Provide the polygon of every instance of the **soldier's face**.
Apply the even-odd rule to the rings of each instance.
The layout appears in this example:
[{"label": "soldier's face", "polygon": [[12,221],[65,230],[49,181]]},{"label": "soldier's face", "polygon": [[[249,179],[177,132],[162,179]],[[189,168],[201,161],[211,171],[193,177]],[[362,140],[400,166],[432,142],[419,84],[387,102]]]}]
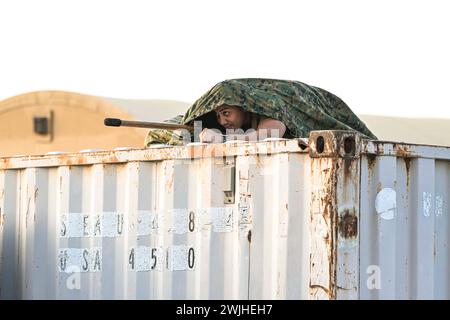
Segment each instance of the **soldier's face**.
[{"label": "soldier's face", "polygon": [[245,111],[239,107],[224,105],[216,109],[217,120],[219,124],[227,129],[237,129],[242,128],[245,118]]}]

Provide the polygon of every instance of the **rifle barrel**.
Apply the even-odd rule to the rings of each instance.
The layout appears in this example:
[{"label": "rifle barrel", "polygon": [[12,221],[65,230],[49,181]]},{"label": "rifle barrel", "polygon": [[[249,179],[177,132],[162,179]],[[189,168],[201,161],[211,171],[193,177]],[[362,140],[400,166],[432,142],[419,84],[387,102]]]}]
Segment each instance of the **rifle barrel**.
[{"label": "rifle barrel", "polygon": [[120,126],[135,127],[155,129],[161,129],[174,130],[181,129],[194,130],[193,126],[177,124],[169,123],[148,122],[142,121],[137,121],[123,120],[115,118],[105,118],[103,123],[107,126],[111,126],[120,127]]}]

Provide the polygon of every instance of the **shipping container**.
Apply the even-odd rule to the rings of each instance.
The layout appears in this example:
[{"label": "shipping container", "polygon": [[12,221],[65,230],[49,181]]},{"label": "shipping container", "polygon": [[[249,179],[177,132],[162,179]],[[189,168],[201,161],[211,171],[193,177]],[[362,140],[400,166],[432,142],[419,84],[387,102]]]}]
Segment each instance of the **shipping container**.
[{"label": "shipping container", "polygon": [[252,143],[196,144],[180,147],[157,146],[149,149],[111,151],[0,158],[0,299],[450,299],[448,240],[449,242],[450,148],[364,140],[356,133],[345,131],[313,131],[308,139],[273,139]]}]

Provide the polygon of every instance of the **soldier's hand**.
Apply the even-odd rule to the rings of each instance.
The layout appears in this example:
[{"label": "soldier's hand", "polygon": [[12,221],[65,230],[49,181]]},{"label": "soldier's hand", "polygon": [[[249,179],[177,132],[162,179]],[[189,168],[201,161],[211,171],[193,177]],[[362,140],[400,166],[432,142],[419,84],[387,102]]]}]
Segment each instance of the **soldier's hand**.
[{"label": "soldier's hand", "polygon": [[210,143],[222,143],[223,141],[223,136],[218,129],[210,129],[206,128],[202,130],[203,131],[199,134],[199,138],[201,142]]}]

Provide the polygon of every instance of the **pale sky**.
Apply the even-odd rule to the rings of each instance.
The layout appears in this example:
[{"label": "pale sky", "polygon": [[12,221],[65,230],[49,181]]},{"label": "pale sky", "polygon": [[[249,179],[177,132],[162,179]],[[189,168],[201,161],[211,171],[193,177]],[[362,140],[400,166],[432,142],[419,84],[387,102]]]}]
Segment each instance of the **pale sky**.
[{"label": "pale sky", "polygon": [[327,90],[339,96],[357,113],[411,117],[450,117],[450,2],[431,0],[422,1],[384,0],[371,1],[355,0],[314,1],[262,0],[164,0],[160,1],[116,0],[31,0],[0,0],[0,100],[31,91],[42,90],[62,90],[116,98],[137,99],[168,99],[193,102],[217,82],[232,78],[259,77],[298,80]]}]

